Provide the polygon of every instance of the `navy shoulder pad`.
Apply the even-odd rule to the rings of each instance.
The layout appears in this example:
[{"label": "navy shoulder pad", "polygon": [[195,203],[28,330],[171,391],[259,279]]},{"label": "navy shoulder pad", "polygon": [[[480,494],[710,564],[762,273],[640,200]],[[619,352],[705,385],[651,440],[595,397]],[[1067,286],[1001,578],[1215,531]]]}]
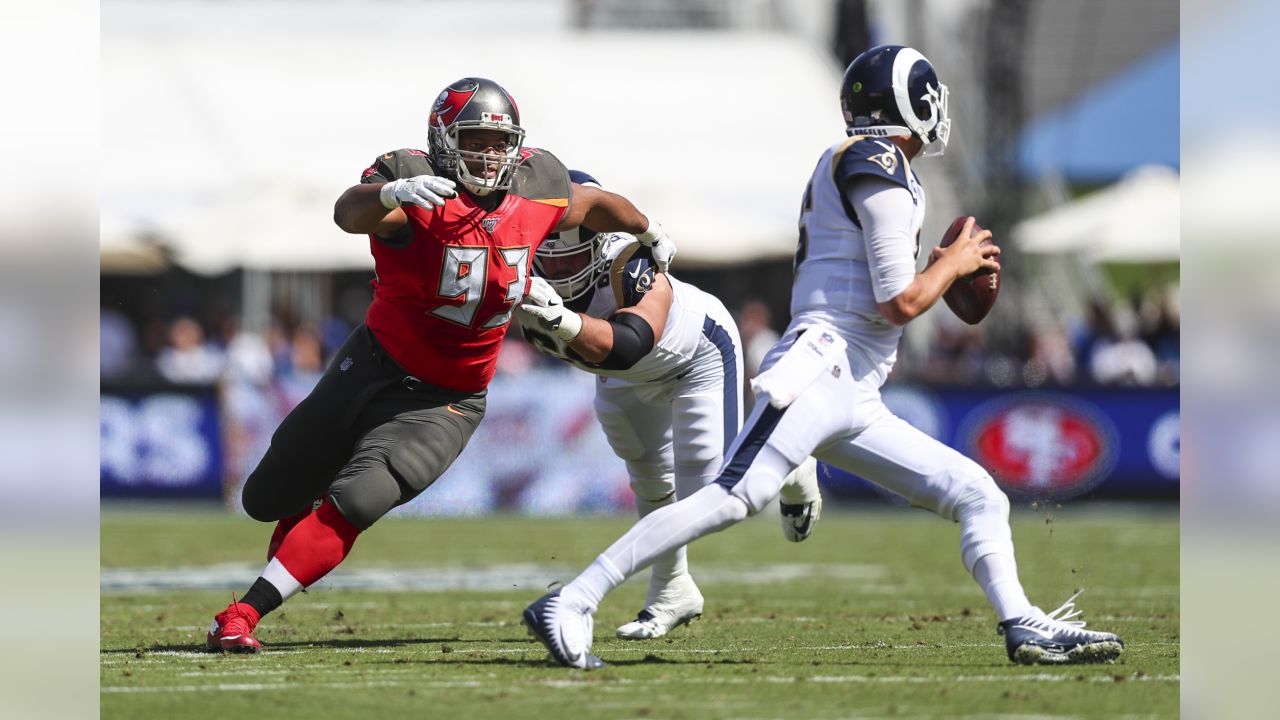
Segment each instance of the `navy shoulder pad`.
[{"label": "navy shoulder pad", "polygon": [[403,178],[414,177],[420,175],[437,175],[430,161],[430,156],[424,151],[407,148],[384,153],[364,170],[361,177],[361,183],[383,183]]},{"label": "navy shoulder pad", "polygon": [[906,157],[896,145],[886,140],[862,136],[855,136],[850,138],[836,150],[832,159],[833,179],[838,188],[844,188],[847,182],[859,176],[871,176],[885,179],[910,189],[908,175],[911,170]]},{"label": "navy shoulder pad", "polygon": [[652,287],[656,279],[657,267],[652,255],[652,249],[637,242],[622,250],[610,265],[609,281],[614,293],[618,308],[632,307],[638,304]]}]

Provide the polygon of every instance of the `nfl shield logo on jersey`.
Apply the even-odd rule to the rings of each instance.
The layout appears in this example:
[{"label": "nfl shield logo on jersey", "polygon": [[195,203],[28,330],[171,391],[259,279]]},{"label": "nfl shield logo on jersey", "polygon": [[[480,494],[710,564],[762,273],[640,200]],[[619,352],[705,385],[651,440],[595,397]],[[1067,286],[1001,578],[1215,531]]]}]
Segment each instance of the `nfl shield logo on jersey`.
[{"label": "nfl shield logo on jersey", "polygon": [[495,228],[497,223],[501,220],[501,216],[489,216],[481,220],[480,224],[485,231],[492,234]]}]

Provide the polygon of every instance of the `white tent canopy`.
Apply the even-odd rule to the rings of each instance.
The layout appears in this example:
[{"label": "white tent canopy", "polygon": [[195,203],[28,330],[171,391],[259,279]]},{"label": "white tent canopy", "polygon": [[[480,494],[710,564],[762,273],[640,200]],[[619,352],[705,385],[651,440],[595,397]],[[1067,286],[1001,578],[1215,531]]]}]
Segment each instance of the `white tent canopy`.
[{"label": "white tent canopy", "polygon": [[163,248],[139,228],[122,226],[108,217],[100,218],[100,268],[102,272],[118,274],[147,274],[163,271],[170,265]]},{"label": "white tent canopy", "polygon": [[174,221],[170,229],[177,248],[176,260],[184,266],[200,272],[214,273],[237,267],[259,270],[286,270],[295,271],[373,268],[368,238],[344,233],[335,226],[332,219],[334,197],[323,196],[316,189],[277,183],[264,186],[247,185],[206,208],[194,211]]},{"label": "white tent canopy", "polygon": [[822,50],[780,35],[579,33],[548,28],[483,36],[443,30],[434,4],[325,3],[324,22],[308,21],[295,3],[219,3],[215,14],[203,2],[121,2],[103,5],[102,66],[103,217],[114,228],[148,229],[172,244],[176,261],[198,272],[216,273],[234,267],[292,270],[370,266],[366,240],[342,233],[331,222],[333,201],[377,155],[393,148],[426,145],[426,118],[438,90],[459,76],[476,75],[497,79],[517,97],[530,144],[549,149],[570,167],[587,170],[661,222],[679,245],[682,264],[715,264],[789,255],[794,249],[799,198],[819,152],[844,135],[835,95],[839,71]]},{"label": "white tent canopy", "polygon": [[1271,209],[1275,207],[1274,190],[1280,165],[1280,141],[1260,131],[1254,134],[1235,135],[1203,141],[1189,149],[1183,164],[1187,170],[1188,195],[1196,200],[1188,205],[1183,222],[1187,236],[1201,248],[1226,249],[1249,252],[1260,248],[1275,249],[1275,221]]},{"label": "white tent canopy", "polygon": [[1015,245],[1024,252],[1036,254],[1081,253],[1094,261],[1128,263],[1176,261],[1180,254],[1180,194],[1178,173],[1164,166],[1146,166],[1136,170],[1114,185],[1042,214],[1023,221],[1014,226],[1011,233]]}]

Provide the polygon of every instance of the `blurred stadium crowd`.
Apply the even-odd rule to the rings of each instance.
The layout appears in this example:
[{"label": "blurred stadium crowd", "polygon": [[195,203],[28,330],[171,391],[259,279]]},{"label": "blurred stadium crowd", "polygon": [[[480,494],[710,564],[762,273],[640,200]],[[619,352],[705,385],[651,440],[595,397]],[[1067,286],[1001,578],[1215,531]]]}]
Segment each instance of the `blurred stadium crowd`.
[{"label": "blurred stadium crowd", "polygon": [[[1013,332],[997,337],[950,317],[939,318],[920,354],[905,351],[891,381],[962,385],[987,385],[1005,388],[1082,384],[1171,387],[1179,382],[1179,313],[1177,285],[1150,288],[1118,301],[1095,297],[1079,324],[1034,327],[1021,321]],[[147,316],[127,313],[105,299],[100,312],[101,376],[104,382],[234,383],[274,389],[281,403],[291,407],[312,388],[333,353],[362,318],[333,311],[318,321],[300,320],[289,310],[276,311],[263,332],[243,329],[236,314],[216,307],[189,307],[180,302],[159,303],[179,310]],[[749,298],[734,304],[745,347],[748,378],[787,322],[760,299]],[[504,346],[499,367],[500,374],[520,374],[535,365],[572,371],[571,367],[538,353],[513,329]],[[350,297],[348,306],[359,307],[359,297]],[[934,311],[939,317],[949,312],[942,306]]]}]

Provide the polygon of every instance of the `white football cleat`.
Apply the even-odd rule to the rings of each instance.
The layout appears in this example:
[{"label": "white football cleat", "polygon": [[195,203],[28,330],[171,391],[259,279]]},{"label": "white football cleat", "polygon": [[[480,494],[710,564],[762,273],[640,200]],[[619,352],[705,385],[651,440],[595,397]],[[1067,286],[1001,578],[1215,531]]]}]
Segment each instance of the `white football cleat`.
[{"label": "white football cleat", "polygon": [[704,598],[690,576],[684,575],[675,579],[639,612],[636,619],[617,628],[616,635],[619,639],[632,640],[645,640],[663,637],[676,628],[686,624],[701,616],[704,604]]},{"label": "white football cleat", "polygon": [[808,538],[813,531],[820,517],[822,501],[817,475],[817,460],[812,455],[798,466],[785,478],[779,494],[779,503],[780,517],[784,537],[790,542],[800,542]]},{"label": "white football cleat", "polygon": [[525,609],[523,613],[523,622],[529,630],[548,650],[553,659],[562,665],[584,669],[597,669],[605,666],[604,662],[590,653],[593,628],[593,618],[590,608],[584,604],[562,596],[560,588],[544,595]]},{"label": "white football cleat", "polygon": [[1011,661],[1021,664],[1056,664],[1111,663],[1123,653],[1125,643],[1113,633],[1086,630],[1086,622],[1076,619],[1081,613],[1075,609],[1074,602],[1081,592],[1077,591],[1062,606],[1048,614],[1035,607],[1029,615],[1000,622],[996,631],[1005,637],[1007,653]]}]

